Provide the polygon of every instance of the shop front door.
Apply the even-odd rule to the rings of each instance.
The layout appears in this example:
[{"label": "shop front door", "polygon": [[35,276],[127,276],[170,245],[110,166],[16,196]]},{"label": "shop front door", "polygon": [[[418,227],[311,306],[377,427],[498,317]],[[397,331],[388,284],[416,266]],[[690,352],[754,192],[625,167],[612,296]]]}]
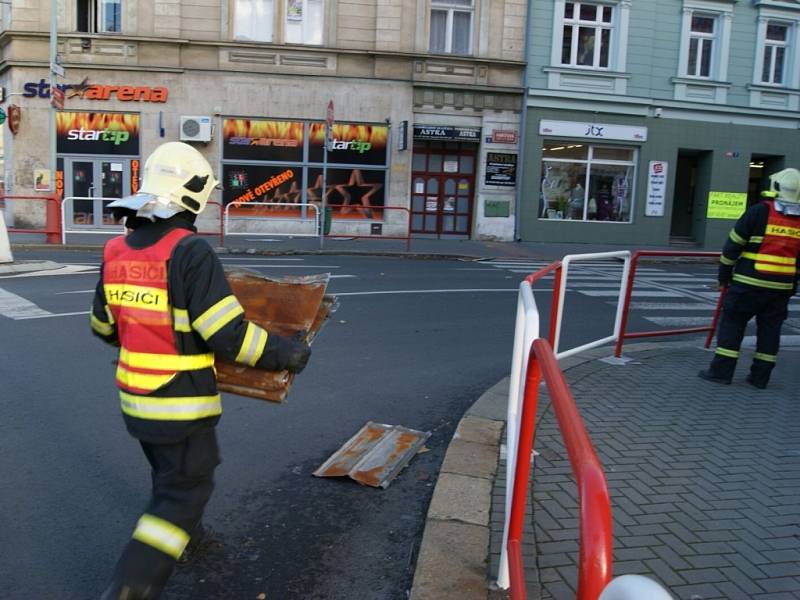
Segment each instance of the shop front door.
[{"label": "shop front door", "polygon": [[469,236],[471,231],[474,189],[475,149],[473,144],[431,142],[426,144],[416,144],[414,150],[411,198],[412,233],[423,233],[441,235],[454,235]]},{"label": "shop front door", "polygon": [[130,195],[131,171],[131,159],[77,158],[65,158],[64,163],[65,197],[76,198],[65,206],[65,218],[69,227],[85,227],[89,228],[120,227],[114,223],[111,211],[107,206],[112,199]]}]

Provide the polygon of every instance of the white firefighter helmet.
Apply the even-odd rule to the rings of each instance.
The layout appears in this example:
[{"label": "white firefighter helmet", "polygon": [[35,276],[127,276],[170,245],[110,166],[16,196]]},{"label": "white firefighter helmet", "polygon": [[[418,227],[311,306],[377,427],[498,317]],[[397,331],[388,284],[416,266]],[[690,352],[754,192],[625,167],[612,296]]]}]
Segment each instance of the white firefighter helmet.
[{"label": "white firefighter helmet", "polygon": [[800,204],[800,171],[793,168],[787,168],[770,175],[770,191],[774,193],[777,200],[786,204]]},{"label": "white firefighter helmet", "polygon": [[180,142],[168,142],[161,145],[150,155],[145,164],[142,187],[137,193],[113,202],[107,206],[128,208],[136,211],[137,216],[149,218],[168,218],[184,210],[198,215],[205,207],[211,193],[218,183],[207,160],[193,146]]}]

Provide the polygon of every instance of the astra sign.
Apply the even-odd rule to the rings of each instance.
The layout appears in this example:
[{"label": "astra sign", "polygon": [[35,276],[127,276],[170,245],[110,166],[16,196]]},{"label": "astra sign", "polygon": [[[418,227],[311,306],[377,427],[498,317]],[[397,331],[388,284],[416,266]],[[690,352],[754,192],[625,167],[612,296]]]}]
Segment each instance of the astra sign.
[{"label": "astra sign", "polygon": [[[163,103],[167,101],[168,95],[167,88],[159,87],[89,84],[86,79],[78,84],[58,84],[58,88],[64,91],[67,99],[76,98],[91,100],[107,101],[114,99],[125,102],[130,101],[138,101],[156,103]],[[23,87],[23,96],[28,97],[51,98],[50,84],[44,79],[37,82],[26,82]]]}]

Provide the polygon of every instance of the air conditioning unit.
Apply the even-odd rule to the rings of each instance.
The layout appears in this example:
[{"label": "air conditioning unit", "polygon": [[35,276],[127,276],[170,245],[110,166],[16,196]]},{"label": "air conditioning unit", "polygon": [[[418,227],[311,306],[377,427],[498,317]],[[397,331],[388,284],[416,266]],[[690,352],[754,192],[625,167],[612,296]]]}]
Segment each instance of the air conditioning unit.
[{"label": "air conditioning unit", "polygon": [[188,142],[209,142],[212,138],[212,118],[208,116],[180,116],[180,140]]}]

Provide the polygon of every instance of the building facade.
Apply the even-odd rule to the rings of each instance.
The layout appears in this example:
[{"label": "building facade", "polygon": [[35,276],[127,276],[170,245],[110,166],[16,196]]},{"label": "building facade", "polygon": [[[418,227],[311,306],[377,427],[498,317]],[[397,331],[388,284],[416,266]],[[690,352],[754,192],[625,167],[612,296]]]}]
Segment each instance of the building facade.
[{"label": "building facade", "polygon": [[[105,200],[138,190],[145,157],[162,141],[183,140],[196,146],[215,167],[223,189],[212,199],[220,205],[203,218],[213,221],[227,208],[232,230],[294,233],[323,201],[333,208],[332,234],[404,236],[405,232],[512,240],[515,226],[514,201],[523,88],[526,4],[524,0],[170,0],[58,0],[58,60],[65,73],[56,79],[65,105],[56,111],[54,133],[50,129],[49,0],[15,0],[3,6],[0,69],[6,111],[13,104],[19,117],[13,132],[4,125],[6,195],[36,195],[54,191],[71,200],[63,204],[68,229],[98,229],[114,227]],[[41,203],[6,202],[6,219],[18,227],[41,227],[45,218]],[[57,169],[50,169],[48,148],[56,143]],[[326,123],[333,123],[326,145]]]},{"label": "building facade", "polygon": [[530,12],[524,159],[519,234],[525,240],[660,245],[682,241],[717,249],[736,217],[758,198],[769,174],[788,166],[800,167],[800,2],[785,0],[618,0],[575,2],[562,0],[532,0]]}]

